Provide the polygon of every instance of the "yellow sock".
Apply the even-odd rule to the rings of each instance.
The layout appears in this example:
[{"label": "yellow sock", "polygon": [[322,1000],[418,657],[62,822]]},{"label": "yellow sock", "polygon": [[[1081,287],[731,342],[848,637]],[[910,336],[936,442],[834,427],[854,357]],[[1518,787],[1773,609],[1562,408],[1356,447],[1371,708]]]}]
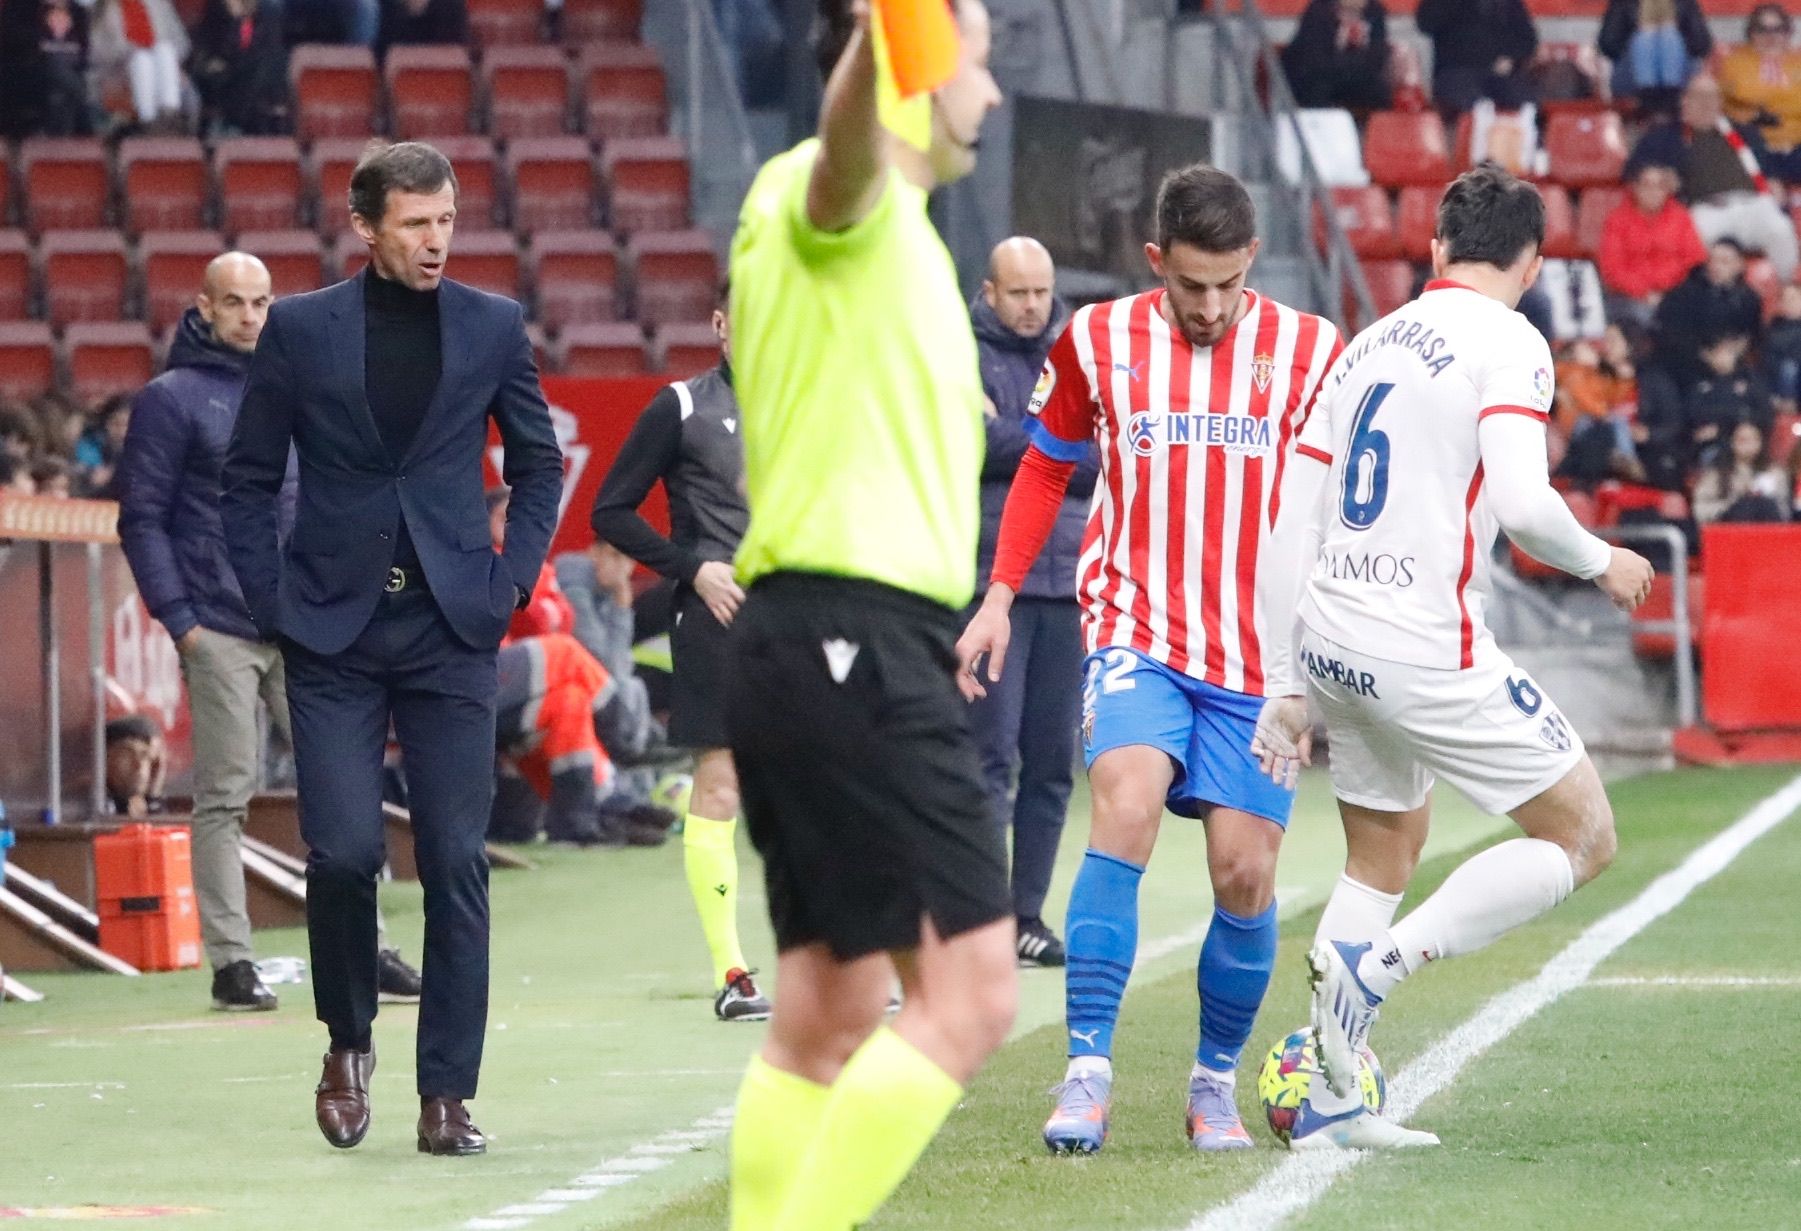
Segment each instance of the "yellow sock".
[{"label": "yellow sock", "polygon": [[775,1231],[846,1231],[873,1216],[903,1180],[961,1097],[962,1087],[944,1071],[894,1031],[885,1026],[878,1029],[853,1055],[830,1090],[830,1097],[774,1227]]},{"label": "yellow sock", "polygon": [[714,988],[723,987],[729,970],[748,967],[740,947],[736,911],[738,867],[735,845],[736,819],[715,820],[689,814],[684,823],[683,842],[685,872],[714,966]]},{"label": "yellow sock", "polygon": [[829,1088],[771,1066],[757,1055],[750,1062],[739,1091],[731,1138],[731,1231],[771,1231],[831,1094]]}]

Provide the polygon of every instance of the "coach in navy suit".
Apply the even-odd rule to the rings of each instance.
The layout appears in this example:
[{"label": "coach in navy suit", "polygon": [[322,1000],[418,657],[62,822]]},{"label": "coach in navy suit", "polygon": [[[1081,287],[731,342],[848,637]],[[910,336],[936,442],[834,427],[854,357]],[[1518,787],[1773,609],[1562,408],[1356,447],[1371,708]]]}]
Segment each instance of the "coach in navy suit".
[{"label": "coach in navy suit", "polygon": [[[470,1154],[486,1148],[463,1103],[475,1094],[486,1021],[489,925],[484,835],[492,796],[497,646],[512,615],[537,580],[559,512],[562,463],[518,304],[443,278],[455,216],[456,182],[450,163],[430,145],[406,143],[371,149],[354,170],[349,193],[352,225],[370,247],[370,266],[350,281],[274,303],[255,356],[224,468],[222,508],[230,557],[258,631],[279,640],[285,660],[307,863],[308,922],[316,1011],[331,1035],[314,1111],[333,1146],[354,1147],[367,1132],[376,999],[376,879],[384,860],[380,773],[390,722],[402,748],[425,909],[424,988],[417,1027],[418,1149],[434,1154]],[[485,512],[482,462],[490,419],[500,428],[511,495],[504,552],[494,551]],[[290,442],[299,460],[298,510],[285,548],[277,544],[277,505]]]}]

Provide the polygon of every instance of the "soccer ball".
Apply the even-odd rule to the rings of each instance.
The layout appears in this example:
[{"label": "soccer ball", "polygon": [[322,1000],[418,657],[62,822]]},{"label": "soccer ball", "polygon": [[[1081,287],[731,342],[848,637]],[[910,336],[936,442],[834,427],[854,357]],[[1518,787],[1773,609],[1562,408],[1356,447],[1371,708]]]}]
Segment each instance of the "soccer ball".
[{"label": "soccer ball", "polygon": [[[1293,1032],[1273,1048],[1266,1057],[1259,1073],[1258,1092],[1269,1126],[1276,1137],[1286,1143],[1316,1075],[1320,1074],[1314,1030],[1309,1026]],[[1387,1096],[1386,1080],[1379,1061],[1372,1051],[1365,1047],[1359,1052],[1359,1085],[1365,1105],[1380,1115],[1385,1109]]]}]

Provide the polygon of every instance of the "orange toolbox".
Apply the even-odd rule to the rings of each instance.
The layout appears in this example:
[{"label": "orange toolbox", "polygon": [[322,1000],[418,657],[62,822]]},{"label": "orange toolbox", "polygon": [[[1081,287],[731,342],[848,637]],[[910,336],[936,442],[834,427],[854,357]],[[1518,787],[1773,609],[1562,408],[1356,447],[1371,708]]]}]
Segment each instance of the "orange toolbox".
[{"label": "orange toolbox", "polygon": [[195,967],[201,964],[200,927],[193,886],[189,831],[186,827],[137,823],[95,838],[94,848],[101,949],[145,971],[170,970]]}]

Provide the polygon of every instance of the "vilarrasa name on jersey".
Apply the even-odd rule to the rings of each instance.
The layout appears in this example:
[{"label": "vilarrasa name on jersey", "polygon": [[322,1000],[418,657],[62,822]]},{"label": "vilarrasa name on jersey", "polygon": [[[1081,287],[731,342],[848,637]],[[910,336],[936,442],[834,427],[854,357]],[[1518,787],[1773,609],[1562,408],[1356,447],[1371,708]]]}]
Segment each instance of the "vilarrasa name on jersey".
[{"label": "vilarrasa name on jersey", "polygon": [[1395,318],[1381,333],[1366,337],[1339,368],[1337,381],[1341,383],[1349,371],[1376,349],[1389,346],[1399,346],[1413,351],[1435,377],[1456,361],[1456,356],[1445,350],[1447,341],[1430,327],[1402,318]]},{"label": "vilarrasa name on jersey", "polygon": [[1239,414],[1183,413],[1161,414],[1143,410],[1131,416],[1127,424],[1127,436],[1134,453],[1148,456],[1161,448],[1195,445],[1221,448],[1230,453],[1263,454],[1272,450],[1272,419]]}]

